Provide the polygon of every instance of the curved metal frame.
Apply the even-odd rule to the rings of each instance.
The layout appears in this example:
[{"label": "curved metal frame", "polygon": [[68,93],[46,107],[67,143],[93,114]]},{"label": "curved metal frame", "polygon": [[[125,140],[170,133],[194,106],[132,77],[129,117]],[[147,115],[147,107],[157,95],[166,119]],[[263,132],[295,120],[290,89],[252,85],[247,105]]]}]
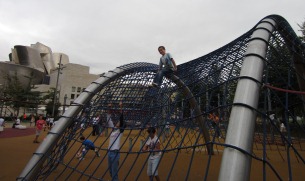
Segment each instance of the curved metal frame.
[{"label": "curved metal frame", "polygon": [[[16,180],[34,180],[40,168],[44,162],[47,157],[48,153],[59,139],[63,132],[72,124],[72,119],[69,118],[76,116],[81,110],[83,105],[87,102],[91,100],[95,93],[99,91],[112,80],[123,75],[127,75],[131,69],[142,67],[138,63],[134,63],[135,67],[128,69],[123,69],[124,66],[115,69],[105,74],[105,75],[89,85],[86,89],[74,102],[70,107],[59,120],[55,127],[51,130],[46,138],[35,152],[30,160],[20,175]],[[187,98],[188,96],[190,105],[194,108],[196,120],[200,126],[203,133],[204,138],[207,143],[210,142],[209,135],[208,131],[204,125],[204,120],[196,100],[189,89],[177,76],[173,75],[168,77],[170,79],[178,85],[178,86],[183,88],[183,92]],[[151,71],[156,69],[156,66],[151,66],[154,64],[148,64],[148,62],[142,71]],[[212,144],[207,144],[207,149],[209,154],[213,154]]]},{"label": "curved metal frame", "polygon": [[[260,85],[256,82],[261,82],[263,74],[264,62],[261,58],[266,56],[267,44],[275,25],[275,21],[271,19],[264,19],[257,27],[253,33],[251,42],[249,44],[244,61],[241,71],[240,76],[249,78],[240,79],[238,82],[230,117],[227,137],[225,143],[231,145],[238,147],[248,152],[252,152],[256,113],[252,108],[257,108],[258,102]],[[249,180],[250,176],[251,161],[251,157],[235,149],[229,147],[225,147],[221,165],[219,180],[228,181],[228,180],[237,181]]]},{"label": "curved metal frame", "polygon": [[[205,140],[209,140],[209,136],[204,127],[204,120],[196,101],[189,89],[191,85],[203,80],[208,80],[211,75],[215,77],[211,80],[217,84],[222,82],[218,80],[220,74],[215,73],[210,66],[219,63],[230,62],[233,66],[237,65],[237,68],[242,67],[240,74],[236,73],[232,75],[233,68],[229,71],[225,73],[223,81],[230,78],[235,80],[240,76],[235,94],[234,102],[231,111],[225,146],[230,145],[239,148],[225,148],[221,165],[219,180],[249,180],[251,161],[251,157],[243,152],[252,153],[253,135],[256,112],[254,111],[257,107],[259,96],[260,83],[262,79],[264,64],[263,60],[267,52],[268,42],[275,28],[278,32],[285,40],[289,47],[293,49],[298,47],[298,51],[301,51],[300,56],[294,59],[295,63],[300,61],[304,62],[304,44],[300,43],[295,34],[285,19],[277,15],[272,15],[265,18],[256,25],[256,27],[230,43],[207,55],[180,65],[179,77],[184,81],[179,82],[179,78],[174,76],[168,78],[183,89],[183,93],[188,99],[191,106],[195,112],[196,120],[202,129]],[[136,71],[141,72],[156,71],[157,65],[146,63],[133,63],[135,64],[125,65],[107,73],[101,78],[91,84],[75,101],[74,106],[70,106],[69,110],[65,112],[64,116],[60,119],[60,123],[55,126],[46,139],[39,148],[25,168],[18,179],[21,180],[31,180],[35,177],[48,153],[59,138],[59,137],[72,122],[71,117],[76,116],[81,109],[84,103],[88,101],[99,91],[106,85],[118,76],[125,75],[137,68]],[[304,90],[305,84],[299,82],[301,90]],[[302,72],[303,68],[301,69],[298,65],[296,72]],[[233,56],[229,56],[231,52],[238,52]],[[190,76],[189,71],[197,73]],[[189,87],[184,86],[183,82],[186,82]],[[206,89],[202,88],[202,93],[206,92]],[[208,86],[208,83],[203,83],[204,86]],[[241,46],[233,46],[236,44],[241,44]],[[212,151],[209,147],[207,151]],[[252,33],[252,39],[249,38]],[[216,60],[212,58],[217,56]]]}]

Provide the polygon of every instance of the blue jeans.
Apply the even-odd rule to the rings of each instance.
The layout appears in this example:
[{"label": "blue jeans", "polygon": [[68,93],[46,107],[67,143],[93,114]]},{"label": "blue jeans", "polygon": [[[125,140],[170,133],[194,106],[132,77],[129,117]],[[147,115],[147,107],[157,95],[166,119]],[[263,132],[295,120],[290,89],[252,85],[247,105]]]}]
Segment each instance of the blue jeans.
[{"label": "blue jeans", "polygon": [[112,181],[118,181],[118,173],[119,163],[120,153],[116,151],[110,151],[109,149],[108,156],[108,168],[110,172],[111,178],[112,176]]},{"label": "blue jeans", "polygon": [[169,74],[174,72],[173,71],[172,69],[162,69],[158,72],[157,73],[153,81],[155,83],[159,85],[157,86],[161,86],[162,80],[164,76]]},{"label": "blue jeans", "polygon": [[99,125],[93,125],[92,136],[100,135],[99,134]]}]

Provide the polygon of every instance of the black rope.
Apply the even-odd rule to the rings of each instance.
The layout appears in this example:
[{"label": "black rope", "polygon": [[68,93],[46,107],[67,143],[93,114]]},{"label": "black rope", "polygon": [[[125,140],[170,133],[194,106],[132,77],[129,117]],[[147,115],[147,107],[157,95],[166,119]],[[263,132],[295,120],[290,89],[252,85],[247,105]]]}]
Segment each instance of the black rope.
[{"label": "black rope", "polygon": [[[230,43],[206,55],[179,65],[176,75],[179,81],[185,82],[183,86],[179,87],[171,75],[165,76],[161,85],[158,89],[149,87],[158,69],[158,65],[144,62],[133,63],[119,66],[120,72],[110,71],[100,75],[100,79],[106,78],[104,82],[93,81],[91,85],[98,88],[91,91],[90,86],[81,93],[91,98],[85,101],[74,102],[69,106],[76,106],[80,108],[71,116],[62,116],[63,120],[70,123],[61,135],[52,131],[48,134],[56,134],[59,138],[47,155],[41,155],[47,158],[38,174],[37,179],[50,180],[110,180],[107,156],[109,152],[108,148],[112,132],[107,124],[107,120],[110,114],[114,124],[118,119],[119,102],[123,102],[124,120],[127,124],[118,151],[121,157],[119,161],[118,172],[120,180],[138,180],[147,179],[146,169],[152,155],[160,152],[160,161],[157,166],[161,180],[168,179],[176,179],[194,180],[194,175],[200,175],[201,180],[213,180],[210,174],[215,155],[208,155],[207,146],[212,146],[218,155],[222,155],[222,150],[229,148],[236,150],[262,163],[264,178],[268,178],[268,174],[274,174],[279,181],[290,173],[279,173],[276,164],[268,154],[276,154],[273,156],[287,161],[288,168],[292,166],[290,154],[294,153],[301,164],[304,164],[303,150],[299,148],[305,143],[305,132],[303,126],[295,119],[301,115],[298,111],[304,103],[302,96],[292,95],[292,100],[300,104],[292,104],[283,92],[276,91],[264,86],[261,81],[249,76],[241,76],[240,71],[245,57],[253,56],[257,57],[265,63],[263,75],[263,82],[269,82],[278,87],[298,88],[297,80],[305,81],[303,77],[287,73],[297,72],[296,67],[291,65],[293,61],[293,56],[304,56],[304,52],[300,53],[297,47],[302,45],[291,39],[296,39],[286,23],[279,16],[269,16],[276,22],[275,31],[271,32],[265,28],[255,26],[254,28]],[[242,106],[256,112],[254,140],[255,149],[251,153],[233,145],[225,144],[225,140],[230,119],[230,111],[233,106]],[[288,132],[287,136],[281,133],[277,122],[270,120],[269,115],[270,110],[266,109],[266,95],[258,98],[257,108],[243,103],[233,102],[237,84],[240,79],[248,79],[265,89],[258,89],[259,94],[270,91],[269,99],[273,105],[275,114],[280,117],[283,111],[286,113],[285,124],[291,124],[288,117],[293,118],[293,123],[300,126],[293,127],[294,131]],[[77,160],[75,155],[81,147],[80,134],[93,141],[102,157],[93,156],[93,150],[88,150],[83,161]],[[160,141],[161,149],[147,152],[142,151],[149,135],[146,131],[148,127],[154,127],[157,131],[156,135]],[[259,40],[267,44],[266,58],[254,53],[246,53],[249,42]],[[254,31],[259,29],[268,31],[271,35],[271,39],[267,41],[260,38],[252,38],[251,36]],[[102,132],[98,131],[98,136],[93,136],[93,119],[97,114],[101,115],[98,126]],[[273,133],[276,139],[283,138],[287,148],[287,155],[282,154],[283,147],[276,142],[269,141]],[[211,141],[206,142],[203,137],[204,133],[201,126],[194,120],[202,118]],[[201,112],[200,116],[192,113],[193,106],[188,102],[194,98]],[[219,122],[215,123],[208,115],[214,113],[219,117]],[[192,96],[183,94],[184,88],[191,90]],[[198,158],[205,160],[200,166],[195,164]],[[183,158],[184,169],[178,170]],[[288,77],[292,78],[288,86],[286,82]],[[299,62],[298,66],[305,66],[304,62]],[[201,173],[195,173],[199,166]],[[273,25],[269,22],[263,20],[259,23],[265,22]],[[85,113],[85,119],[80,115]],[[220,130],[220,139],[218,134]]]}]

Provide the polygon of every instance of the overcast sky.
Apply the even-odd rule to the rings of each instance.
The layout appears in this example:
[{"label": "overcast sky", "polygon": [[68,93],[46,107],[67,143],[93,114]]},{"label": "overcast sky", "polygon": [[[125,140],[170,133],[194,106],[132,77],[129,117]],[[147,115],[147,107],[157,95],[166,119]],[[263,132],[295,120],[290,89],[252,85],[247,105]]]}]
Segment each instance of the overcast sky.
[{"label": "overcast sky", "polygon": [[102,73],[124,64],[135,62],[145,62],[158,63],[160,55],[157,50],[158,45],[164,45],[173,56],[177,64],[183,63],[207,54],[225,45],[249,30],[264,17],[273,14],[281,15],[289,22],[298,35],[300,34],[298,25],[305,21],[305,0],[195,0],[0,0],[0,61],[8,61],[8,55],[15,44],[27,46],[39,42],[51,48],[53,52],[60,52],[68,55],[71,63],[75,63],[90,66],[90,72],[96,74]]}]

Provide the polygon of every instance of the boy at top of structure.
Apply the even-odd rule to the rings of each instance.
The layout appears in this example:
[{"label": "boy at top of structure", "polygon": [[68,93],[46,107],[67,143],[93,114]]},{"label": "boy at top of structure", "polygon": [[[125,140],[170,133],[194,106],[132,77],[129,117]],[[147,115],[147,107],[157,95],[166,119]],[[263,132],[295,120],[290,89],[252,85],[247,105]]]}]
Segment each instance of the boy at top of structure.
[{"label": "boy at top of structure", "polygon": [[89,150],[94,150],[95,153],[97,157],[100,157],[100,153],[99,155],[98,151],[97,147],[96,149],[94,143],[90,140],[89,139],[85,139],[85,137],[83,136],[81,136],[80,139],[82,142],[82,146],[80,150],[79,150],[77,154],[77,158],[80,160],[83,160],[86,154]]},{"label": "boy at top of structure", "polygon": [[177,67],[175,61],[170,53],[166,53],[166,50],[164,46],[159,46],[158,49],[159,53],[162,55],[159,62],[159,69],[155,77],[151,86],[155,86],[156,87],[161,85],[163,77],[166,75],[174,72],[177,71]]}]

